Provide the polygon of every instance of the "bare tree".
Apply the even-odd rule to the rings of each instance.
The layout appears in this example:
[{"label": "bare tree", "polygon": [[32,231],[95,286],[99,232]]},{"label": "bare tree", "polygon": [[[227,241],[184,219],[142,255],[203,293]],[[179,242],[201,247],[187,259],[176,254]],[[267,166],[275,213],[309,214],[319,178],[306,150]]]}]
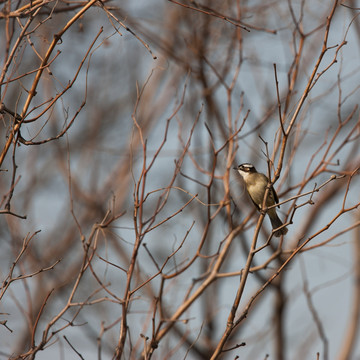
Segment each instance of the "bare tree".
[{"label": "bare tree", "polygon": [[[104,1],[73,2],[36,0],[28,3],[4,1],[0,12],[2,69],[0,77],[1,132],[0,136],[1,242],[1,288],[0,292],[1,356],[14,359],[33,359],[42,356],[127,359],[224,359],[247,358],[350,359],[360,354],[358,337],[360,296],[359,238],[359,65],[359,11],[352,2],[275,1],[271,2],[207,1],[130,2],[126,4]],[[254,163],[259,171],[267,174],[280,199],[280,215],[290,232],[276,239],[266,217],[267,208],[258,212],[251,206],[243,184],[232,167],[244,162]]]}]

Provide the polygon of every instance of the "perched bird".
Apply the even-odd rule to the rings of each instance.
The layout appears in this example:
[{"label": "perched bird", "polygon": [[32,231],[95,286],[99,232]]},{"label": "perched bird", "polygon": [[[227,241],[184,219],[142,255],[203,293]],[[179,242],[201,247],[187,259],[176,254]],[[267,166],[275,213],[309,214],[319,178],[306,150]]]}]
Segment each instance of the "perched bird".
[{"label": "perched bird", "polygon": [[[269,181],[266,175],[257,172],[255,168],[251,163],[245,163],[233,168],[237,170],[242,177],[245,183],[246,189],[252,201],[258,210],[261,210],[263,203],[265,192]],[[283,224],[276,212],[275,206],[271,208],[266,211],[270,219],[273,229],[278,229],[274,233],[275,237],[280,237],[281,235],[285,235],[288,231],[286,227],[278,228],[284,225]],[[272,206],[279,202],[277,195],[272,186],[268,192],[266,203],[266,207]]]}]

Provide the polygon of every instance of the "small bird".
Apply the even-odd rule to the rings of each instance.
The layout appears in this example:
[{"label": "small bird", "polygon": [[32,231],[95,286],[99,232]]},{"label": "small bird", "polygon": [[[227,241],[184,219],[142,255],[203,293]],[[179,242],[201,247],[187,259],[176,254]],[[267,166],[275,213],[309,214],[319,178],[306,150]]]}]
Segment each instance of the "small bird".
[{"label": "small bird", "polygon": [[[252,201],[258,210],[261,210],[263,202],[266,189],[269,182],[267,176],[261,173],[258,173],[253,165],[249,163],[245,163],[233,168],[235,170],[237,170],[242,177],[246,185],[246,189]],[[273,229],[278,229],[274,233],[275,237],[280,237],[281,235],[285,235],[288,231],[286,227],[278,228],[284,225],[276,213],[275,207],[267,210],[267,213],[270,219]],[[272,206],[279,202],[277,195],[272,186],[269,190],[266,201],[266,207]]]}]

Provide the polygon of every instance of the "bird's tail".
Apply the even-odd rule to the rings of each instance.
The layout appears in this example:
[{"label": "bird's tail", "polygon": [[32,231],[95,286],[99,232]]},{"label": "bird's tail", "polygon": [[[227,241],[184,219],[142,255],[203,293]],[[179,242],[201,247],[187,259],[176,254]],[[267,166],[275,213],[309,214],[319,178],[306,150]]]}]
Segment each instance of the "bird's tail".
[{"label": "bird's tail", "polygon": [[282,235],[285,235],[288,231],[289,230],[285,227],[280,228],[282,229],[278,229],[279,227],[283,226],[283,224],[282,222],[275,212],[274,214],[269,215],[270,220],[273,228],[274,230],[277,229],[274,233],[274,236],[279,237]]}]

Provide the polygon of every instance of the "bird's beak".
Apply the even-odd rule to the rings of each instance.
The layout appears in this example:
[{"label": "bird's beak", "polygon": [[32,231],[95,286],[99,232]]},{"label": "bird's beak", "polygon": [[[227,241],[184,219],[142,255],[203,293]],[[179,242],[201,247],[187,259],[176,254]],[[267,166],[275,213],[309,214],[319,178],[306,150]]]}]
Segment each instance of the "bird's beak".
[{"label": "bird's beak", "polygon": [[233,167],[234,170],[237,170],[237,167]]}]

